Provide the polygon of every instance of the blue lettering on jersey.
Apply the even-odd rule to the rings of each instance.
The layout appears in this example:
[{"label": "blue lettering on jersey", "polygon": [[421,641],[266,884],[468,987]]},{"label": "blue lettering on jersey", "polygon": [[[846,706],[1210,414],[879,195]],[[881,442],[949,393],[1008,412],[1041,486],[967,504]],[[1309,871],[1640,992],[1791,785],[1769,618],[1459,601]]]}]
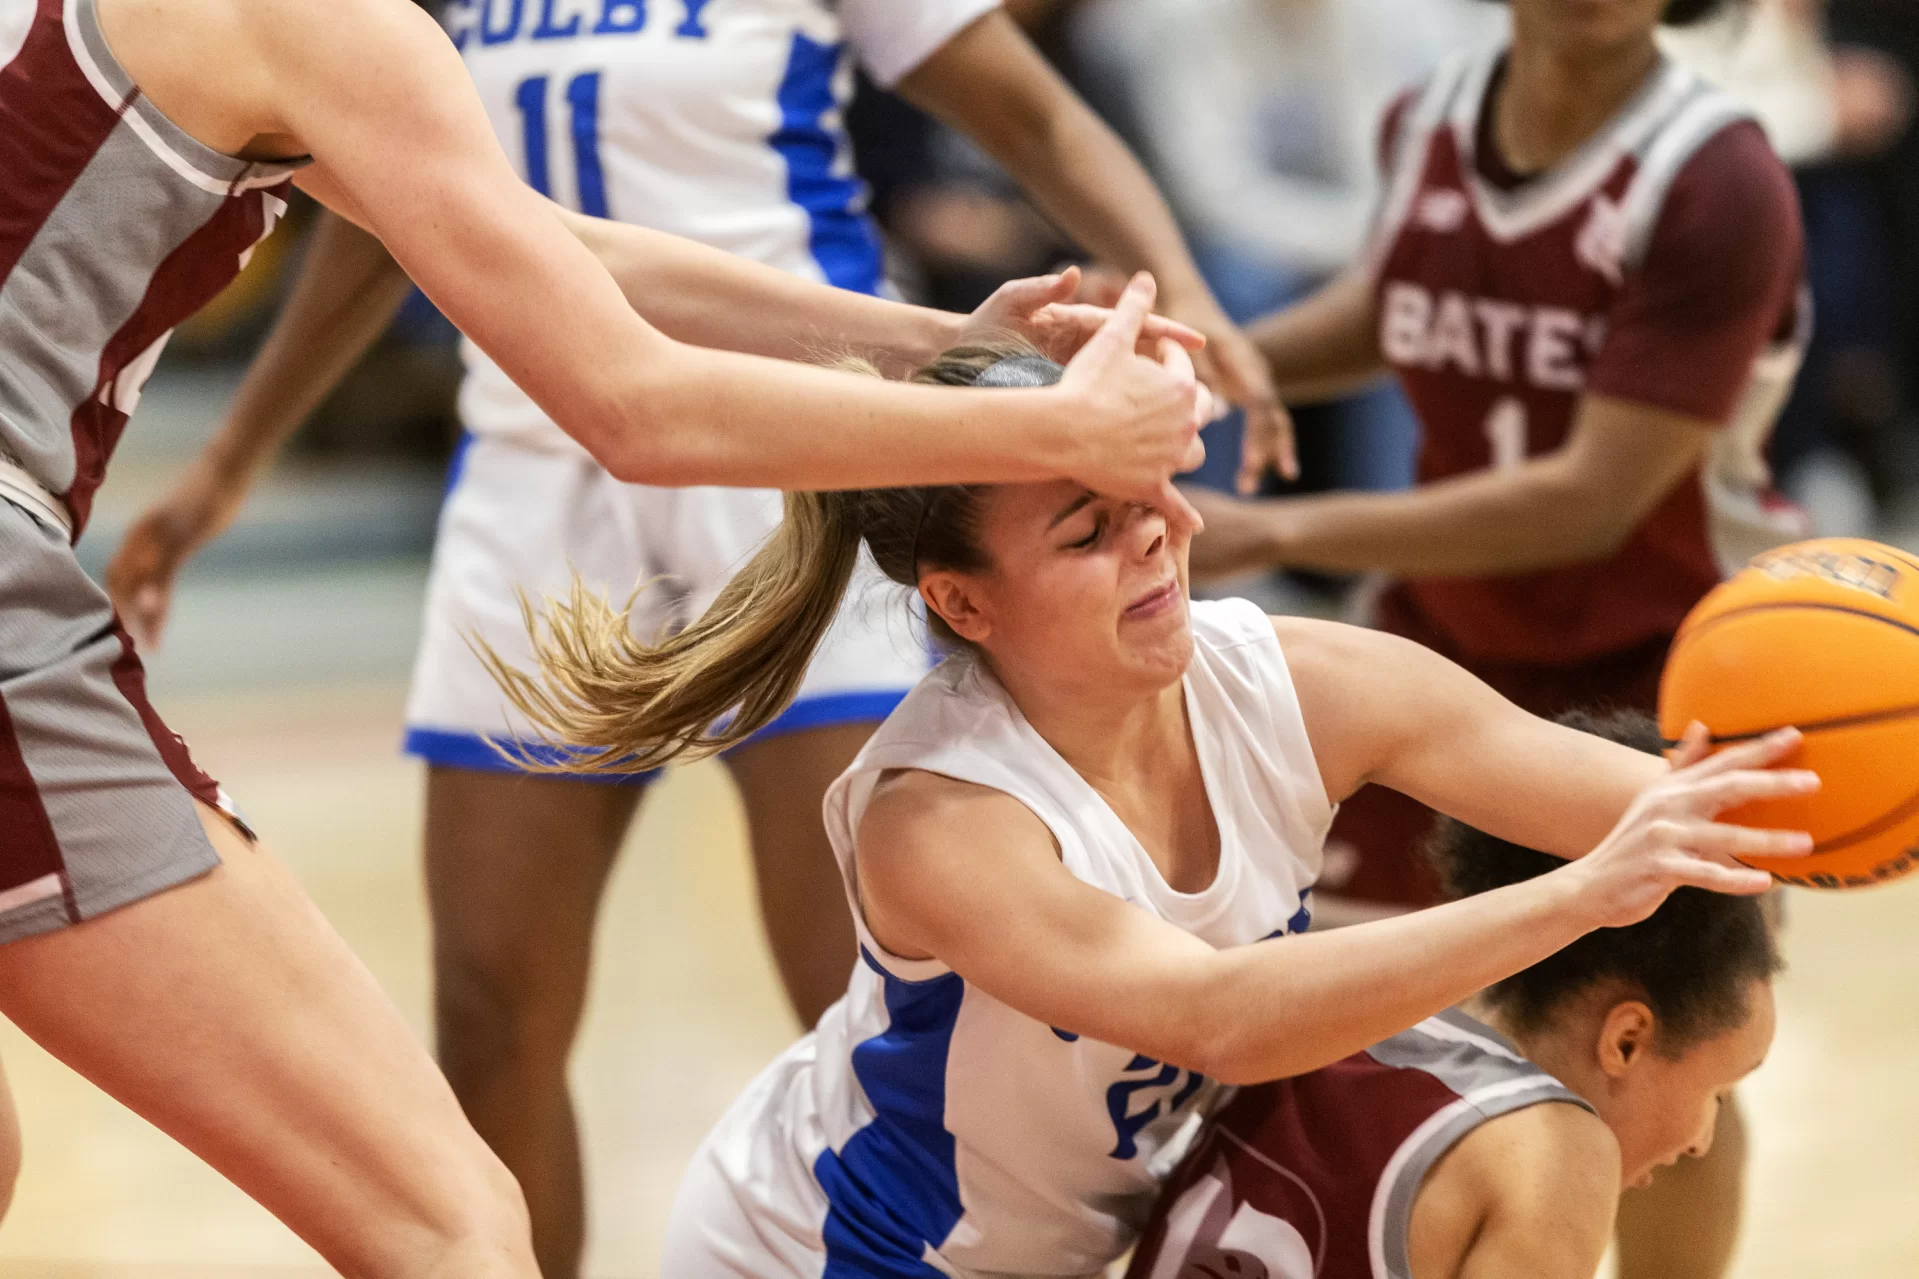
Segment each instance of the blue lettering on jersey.
[{"label": "blue lettering on jersey", "polygon": [[[1142,1054],[1135,1056],[1125,1069],[1129,1074],[1144,1071],[1154,1072],[1150,1077],[1139,1079],[1123,1079],[1110,1086],[1107,1092],[1107,1107],[1115,1128],[1117,1141],[1109,1157],[1121,1160],[1130,1160],[1139,1154],[1136,1139],[1139,1132],[1165,1114],[1174,1114],[1191,1101],[1206,1080],[1203,1075],[1152,1059]],[[1171,1098],[1157,1098],[1137,1112],[1130,1109],[1132,1098],[1141,1091],[1172,1087],[1184,1074],[1185,1082]]]},{"label": "blue lettering on jersey", "polygon": [[[523,19],[524,0],[484,0],[479,26],[482,43],[486,45],[496,45],[512,41],[519,33]],[[504,11],[504,21],[496,22],[496,14]]]},{"label": "blue lettering on jersey", "polygon": [[593,30],[595,34],[628,34],[640,31],[646,23],[646,9],[643,0],[602,0],[601,15]]},{"label": "blue lettering on jersey", "polygon": [[703,11],[712,0],[685,0],[686,15],[683,21],[676,29],[675,34],[684,38],[697,39],[706,39],[709,33],[700,20]]},{"label": "blue lettering on jersey", "polygon": [[571,38],[578,35],[584,16],[576,11],[564,26],[557,24],[555,11],[558,0],[541,0],[540,19],[529,37],[536,41]]}]

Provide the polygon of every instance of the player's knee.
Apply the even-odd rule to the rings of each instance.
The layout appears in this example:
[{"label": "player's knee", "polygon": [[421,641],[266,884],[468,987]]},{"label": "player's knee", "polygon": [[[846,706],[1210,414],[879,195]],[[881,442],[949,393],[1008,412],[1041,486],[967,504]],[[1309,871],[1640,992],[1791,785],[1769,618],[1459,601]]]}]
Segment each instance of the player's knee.
[{"label": "player's knee", "polygon": [[576,1019],[565,1014],[570,1001],[543,990],[529,968],[497,955],[442,954],[435,957],[435,1011],[437,1041],[441,1065],[458,1089],[464,1080],[504,1068],[564,1070]]}]

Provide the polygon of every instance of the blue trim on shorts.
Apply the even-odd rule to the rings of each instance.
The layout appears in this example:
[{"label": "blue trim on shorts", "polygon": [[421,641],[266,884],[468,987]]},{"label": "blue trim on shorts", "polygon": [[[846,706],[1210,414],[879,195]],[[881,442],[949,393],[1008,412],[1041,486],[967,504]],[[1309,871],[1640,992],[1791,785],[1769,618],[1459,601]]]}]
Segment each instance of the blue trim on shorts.
[{"label": "blue trim on shorts", "polygon": [[911,689],[902,688],[823,694],[798,700],[741,746],[749,745],[798,731],[856,723],[877,723],[887,718],[906,696]]},{"label": "blue trim on shorts", "polygon": [[[540,742],[491,739],[478,733],[408,727],[403,740],[402,753],[420,758],[431,764],[468,770],[520,776],[532,775],[502,755],[492,742],[523,753],[532,760],[544,764],[563,764],[584,752]],[[564,779],[611,785],[644,785],[655,779],[660,769],[627,773],[570,774]]]},{"label": "blue trim on shorts", "polygon": [[[741,746],[805,730],[854,723],[876,723],[885,719],[907,694],[907,689],[894,689],[825,694],[797,702]],[[501,754],[488,737],[480,733],[408,727],[402,743],[402,752],[435,765],[509,775],[526,775],[526,771]],[[538,741],[500,742],[539,763],[563,764],[583,752]],[[600,784],[644,786],[656,778],[661,769],[626,773],[573,774],[570,779]]]}]

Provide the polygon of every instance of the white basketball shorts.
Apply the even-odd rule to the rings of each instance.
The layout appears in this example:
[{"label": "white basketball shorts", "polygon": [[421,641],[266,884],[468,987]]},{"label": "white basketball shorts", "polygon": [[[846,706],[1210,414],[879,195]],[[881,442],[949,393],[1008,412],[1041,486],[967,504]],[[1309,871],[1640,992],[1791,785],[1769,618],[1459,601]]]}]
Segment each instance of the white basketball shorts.
[{"label": "white basketball shorts", "polygon": [[[618,605],[644,583],[631,615],[634,633],[646,639],[693,621],[779,522],[782,498],[775,490],[663,488],[619,483],[583,452],[538,451],[506,440],[470,435],[463,440],[452,467],[433,556],[422,635],[406,716],[405,750],[434,764],[492,771],[514,771],[489,741],[512,744],[543,760],[553,756],[480,663],[469,641],[481,638],[510,663],[531,670],[534,661],[515,590],[535,601],[567,593],[574,573]],[[881,721],[932,664],[907,590],[890,582],[863,555],[839,618],[824,639],[794,703],[759,738],[815,727]]]}]

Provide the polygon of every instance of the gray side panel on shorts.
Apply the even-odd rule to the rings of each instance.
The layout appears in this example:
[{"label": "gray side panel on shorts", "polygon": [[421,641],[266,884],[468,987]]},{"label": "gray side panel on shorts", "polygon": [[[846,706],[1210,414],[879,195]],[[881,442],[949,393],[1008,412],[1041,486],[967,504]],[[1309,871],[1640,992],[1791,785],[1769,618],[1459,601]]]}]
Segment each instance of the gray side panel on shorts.
[{"label": "gray side panel on shorts", "polygon": [[1592,1112],[1592,1106],[1518,1052],[1517,1048],[1498,1032],[1458,1010],[1450,1010],[1366,1050],[1380,1064],[1430,1073],[1460,1097],[1459,1101],[1439,1112],[1413,1133],[1395,1155],[1375,1194],[1385,1198],[1383,1215],[1375,1203],[1375,1218],[1382,1226],[1371,1241],[1374,1279],[1412,1279],[1408,1245],[1410,1221],[1419,1190],[1433,1165],[1472,1130],[1498,1116],[1543,1103],[1568,1103]]},{"label": "gray side panel on shorts", "polygon": [[0,693],[18,746],[51,824],[64,867],[64,893],[26,902],[0,915],[0,944],[104,913],[205,873],[219,863],[192,797],[163,760],[137,710],[115,683],[113,670],[123,651],[105,594],[82,572],[62,532],[38,521],[12,502],[0,501]]}]

